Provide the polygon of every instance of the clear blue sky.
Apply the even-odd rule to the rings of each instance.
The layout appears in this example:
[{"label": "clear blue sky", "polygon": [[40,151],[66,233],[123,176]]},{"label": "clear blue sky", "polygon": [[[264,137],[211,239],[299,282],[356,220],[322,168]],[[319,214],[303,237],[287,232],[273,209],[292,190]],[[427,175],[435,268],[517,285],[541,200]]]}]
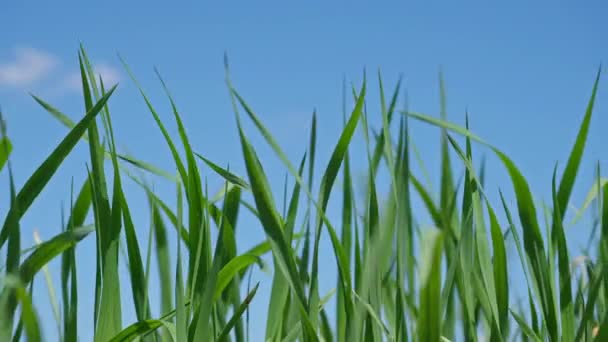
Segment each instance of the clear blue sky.
[{"label": "clear blue sky", "polygon": [[[82,42],[106,80],[121,83],[110,101],[118,147],[173,173],[170,153],[143,102],[118,60],[117,53],[125,58],[177,139],[170,110],[152,69],[157,66],[173,92],[195,150],[245,176],[235,122],[224,81],[223,52],[229,52],[234,84],[273,132],[295,164],[306,148],[312,109],[318,110],[318,167],[325,166],[342,124],[341,95],[343,77],[359,86],[363,68],[368,69],[370,108],[376,128],[380,121],[375,73],[380,68],[390,89],[402,72],[409,95],[409,109],[438,115],[438,71],[441,65],[445,73],[449,118],[461,124],[467,107],[473,131],[509,154],[529,180],[533,192],[539,199],[550,200],[551,174],[556,160],[564,165],[584,111],[599,63],[608,63],[606,4],[598,0],[559,5],[555,2],[531,3],[446,2],[433,6],[415,2],[332,2],[278,3],[226,2],[209,5],[191,2],[161,4],[108,1],[89,3],[66,1],[61,4],[5,3],[0,11],[3,30],[0,36],[0,101],[14,146],[12,161],[19,188],[68,131],[28,97],[28,91],[40,96],[75,119],[83,115],[83,100],[74,84],[78,44]],[[32,229],[39,229],[44,240],[59,232],[61,202],[68,206],[70,179],[79,187],[86,175],[87,149],[80,143],[22,221],[25,247],[32,243]],[[604,170],[608,168],[608,151],[600,130],[608,126],[608,89],[603,76],[584,160],[572,201],[579,207],[592,183],[595,164],[599,159]],[[90,237],[79,246],[78,272],[80,276],[80,334],[86,341],[92,332],[94,238]],[[435,185],[438,180],[438,130],[416,123],[411,130]],[[285,171],[250,124],[245,126],[263,161],[276,194],[280,194]],[[252,277],[262,285],[252,307],[252,337],[263,334],[271,277],[258,271]],[[140,236],[145,242],[149,218],[146,198],[135,185],[125,185]],[[475,154],[488,153],[488,193],[495,202],[499,185],[511,200],[511,186],[503,169],[486,150],[477,148]],[[36,302],[49,340],[54,340],[55,330],[42,277],[37,278]],[[243,217],[238,238],[239,249],[248,247],[264,238],[261,226],[249,217]],[[335,286],[335,261],[324,238],[322,281],[323,294]],[[5,214],[9,200],[7,171],[1,173],[0,213]],[[573,249],[585,241],[589,228],[582,226],[568,232]],[[125,326],[134,319],[129,287],[123,284]],[[161,196],[173,196],[173,186],[156,179],[155,186]],[[359,175],[365,168],[363,153],[357,152],[354,159]],[[221,185],[216,176],[205,168],[213,192]],[[330,217],[339,225],[335,200],[330,207]],[[51,263],[58,289],[58,262]],[[352,149],[361,152],[360,134]]]}]

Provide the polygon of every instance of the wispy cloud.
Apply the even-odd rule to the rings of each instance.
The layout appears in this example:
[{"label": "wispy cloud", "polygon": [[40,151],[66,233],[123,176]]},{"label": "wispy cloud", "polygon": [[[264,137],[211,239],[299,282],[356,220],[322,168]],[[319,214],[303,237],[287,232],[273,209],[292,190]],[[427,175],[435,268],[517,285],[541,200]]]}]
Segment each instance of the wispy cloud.
[{"label": "wispy cloud", "polygon": [[[111,86],[119,82],[121,78],[121,75],[118,69],[108,64],[104,63],[100,63],[93,66],[97,79],[96,81],[99,82],[99,78],[100,76],[105,86]],[[78,91],[82,89],[82,84],[80,72],[74,71],[67,75],[65,79],[64,85],[69,89],[74,91]]]},{"label": "wispy cloud", "polygon": [[[77,67],[72,69],[60,68],[62,62],[60,58],[52,53],[31,47],[18,47],[13,50],[11,57],[5,60],[0,60],[0,90],[3,88],[9,88],[21,90],[31,90],[31,88],[35,88],[47,96],[61,96],[81,91],[81,82],[80,73]],[[97,78],[101,77],[104,81],[104,85],[110,86],[115,84],[121,80],[121,75],[120,70],[108,63],[100,62],[93,65]]]},{"label": "wispy cloud", "polygon": [[6,61],[0,61],[0,86],[23,88],[21,87],[28,87],[41,81],[50,75],[54,70],[58,64],[58,59],[51,54],[37,49],[20,47],[14,49],[13,59]]}]

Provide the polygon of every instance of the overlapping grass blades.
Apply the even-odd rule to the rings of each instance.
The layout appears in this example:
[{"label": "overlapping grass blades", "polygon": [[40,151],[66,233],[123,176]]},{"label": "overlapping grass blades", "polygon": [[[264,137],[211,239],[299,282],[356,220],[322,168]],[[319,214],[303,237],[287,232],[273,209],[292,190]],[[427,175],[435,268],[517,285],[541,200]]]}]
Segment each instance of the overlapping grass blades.
[{"label": "overlapping grass blades", "polygon": [[[378,71],[379,108],[373,109],[366,74],[359,89],[352,85],[352,103],[347,101],[346,82],[343,91],[343,128],[327,161],[317,160],[317,114],[313,111],[309,140],[297,164],[293,163],[250,105],[231,82],[226,59],[227,86],[233,106],[245,170],[238,171],[211,161],[205,152],[197,153],[188,136],[197,130],[189,126],[159,72],[154,70],[169,103],[181,146],[170,135],[161,112],[157,111],[126,63],[122,61],[168,147],[173,163],[171,172],[117,150],[108,101],[117,86],[106,90],[82,46],[79,55],[85,115],[77,124],[59,110],[34,95],[34,100],[71,131],[17,192],[9,159],[13,147],[3,124],[0,137],[0,171],[8,170],[10,203],[0,234],[0,249],[6,245],[6,261],[1,265],[0,340],[43,340],[42,317],[31,304],[36,274],[60,255],[61,308],[59,339],[77,342],[85,332],[78,314],[80,296],[94,294],[93,323],[95,340],[102,341],[369,341],[536,340],[602,340],[608,337],[608,185],[600,171],[582,208],[597,207],[593,228],[601,233],[592,243],[597,255],[585,250],[580,276],[571,264],[576,252],[568,247],[566,215],[582,163],[600,78],[599,70],[580,127],[559,182],[557,165],[552,178],[551,206],[541,207],[533,200],[531,188],[521,169],[503,152],[471,132],[467,113],[465,128],[447,121],[447,92],[442,72],[439,76],[439,117],[398,109],[403,86],[401,76],[390,93]],[[88,144],[88,162],[78,172],[86,176],[76,194],[71,184],[70,205],[60,232],[38,246],[22,249],[20,221],[78,141]],[[516,223],[511,206],[500,189],[501,203],[492,203],[484,183],[485,169],[476,167],[478,158],[473,156],[473,142],[486,146],[497,156],[509,177],[519,219]],[[439,184],[437,194],[431,187],[412,140],[416,120],[439,127]],[[244,129],[243,118],[249,118],[288,172],[283,191],[283,209],[275,200],[265,164]],[[81,252],[76,245],[89,234],[95,238],[95,290],[81,289],[76,268]],[[259,299],[260,282],[271,282],[271,291],[263,313],[267,320],[261,336],[252,336],[248,324],[250,304]],[[131,208],[137,205],[125,191],[128,180],[134,182],[147,197],[150,211],[148,241],[141,241],[138,232],[145,232]],[[149,181],[134,175],[132,167],[175,185],[176,208],[172,208],[173,198],[157,194]],[[245,225],[262,230],[266,238],[245,251],[237,243]],[[252,286],[244,280],[254,267],[263,266],[266,253],[273,259],[273,276],[262,275]],[[326,266],[337,268],[336,287],[326,294],[318,293]],[[523,266],[525,284],[513,284],[510,257]],[[319,260],[323,234],[328,234],[333,261]],[[361,168],[366,171],[363,197],[356,196],[359,187],[353,174]],[[358,128],[363,134],[366,151],[351,151]],[[340,223],[329,220],[330,200],[336,199]],[[213,198],[209,194],[209,177],[223,182]],[[126,274],[119,272],[121,246],[125,248]],[[136,317],[124,317],[125,305],[132,305]],[[325,162],[317,184],[314,165]],[[152,257],[156,257],[157,279],[152,279]],[[151,307],[152,293],[159,293],[158,307]],[[541,230],[541,213],[547,221],[546,231]],[[240,218],[244,208],[252,221]],[[119,291],[127,281],[131,291]],[[465,137],[464,148],[455,136]],[[571,224],[584,214],[577,212]],[[388,180],[387,192],[380,183]],[[169,244],[174,233],[177,245]]]}]

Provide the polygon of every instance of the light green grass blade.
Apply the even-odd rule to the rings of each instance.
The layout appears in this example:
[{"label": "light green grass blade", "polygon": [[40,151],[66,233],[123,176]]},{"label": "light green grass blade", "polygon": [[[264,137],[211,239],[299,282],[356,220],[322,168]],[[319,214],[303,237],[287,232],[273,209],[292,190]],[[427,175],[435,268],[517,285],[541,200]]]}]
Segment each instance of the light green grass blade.
[{"label": "light green grass blade", "polygon": [[426,122],[455,132],[477,141],[491,148],[495,154],[499,157],[509,174],[515,191],[519,213],[520,221],[522,225],[524,234],[524,248],[530,259],[532,269],[533,279],[537,285],[539,290],[538,294],[540,298],[543,309],[544,318],[552,338],[557,339],[558,330],[558,326],[556,314],[556,306],[551,292],[551,287],[545,258],[544,245],[537,220],[535,207],[533,203],[529,185],[519,170],[507,155],[470,132],[470,131],[457,125],[422,114],[408,112],[406,114],[415,118]]},{"label": "light green grass blade", "polygon": [[218,272],[216,289],[213,298],[214,302],[219,299],[221,295],[224,290],[235,276],[239,274],[240,271],[257,262],[258,258],[257,256],[247,254],[243,254],[232,259]]},{"label": "light green grass blade", "polygon": [[513,317],[522,330],[522,331],[527,337],[532,339],[537,342],[541,342],[542,340],[526,322],[525,319],[515,312],[516,311],[511,310],[510,311]]},{"label": "light green grass blade", "polygon": [[[277,340],[283,335],[281,328],[287,317],[282,312],[287,306],[289,291],[289,284],[284,275],[280,272],[276,272],[277,266],[279,262],[276,255],[273,259],[275,266],[275,272],[273,279],[270,300],[268,306],[268,317],[266,325],[266,340]],[[289,213],[286,219],[284,230],[285,239],[290,243],[294,227],[297,212],[300,187],[298,183],[295,183],[289,206]],[[304,156],[300,164],[299,172],[300,178],[302,174],[306,157]]]},{"label": "light green grass blade", "polygon": [[416,333],[419,341],[439,341],[442,328],[441,307],[440,309],[441,299],[441,273],[436,271],[441,269],[441,262],[444,238],[444,234],[438,231],[427,231],[426,239],[423,242],[422,248],[424,255],[420,278],[422,286],[420,297],[420,310],[417,322]]},{"label": "light green grass blade", "polygon": [[172,299],[174,291],[170,267],[170,259],[167,238],[166,228],[157,206],[153,206],[153,219],[154,233],[155,253],[157,260],[158,274],[161,293],[161,301],[160,312],[167,312],[174,308]]},{"label": "light green grass blade", "polygon": [[[27,292],[24,285],[19,278],[9,274],[3,277],[3,282],[4,290],[0,298],[0,322],[6,322],[5,312],[7,304],[12,305],[6,302],[7,298],[4,294],[9,293],[14,293],[14,299],[8,299],[18,302],[14,304],[21,303],[21,320],[23,323],[28,341],[35,342],[41,341],[41,333],[38,315],[37,314],[34,308],[31,297]],[[8,342],[11,331],[8,331],[1,331],[0,334],[5,337]]]},{"label": "light green grass blade", "polygon": [[558,193],[557,193],[559,208],[562,208],[559,219],[563,220],[565,213],[575,181],[585,146],[588,134],[597,91],[601,73],[601,65],[598,70],[584,117],[579,129],[574,146],[573,146],[567,162],[565,170],[559,185]]}]

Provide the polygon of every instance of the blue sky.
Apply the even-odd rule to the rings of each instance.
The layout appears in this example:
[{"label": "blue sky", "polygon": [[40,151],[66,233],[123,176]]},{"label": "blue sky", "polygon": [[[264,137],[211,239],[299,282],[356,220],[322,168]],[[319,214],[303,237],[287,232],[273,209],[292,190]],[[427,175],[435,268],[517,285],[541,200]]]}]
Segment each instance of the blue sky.
[{"label": "blue sky", "polygon": [[[62,5],[43,3],[31,7],[21,3],[4,4],[0,16],[5,28],[0,37],[0,102],[14,146],[12,162],[19,188],[68,131],[39,107],[27,93],[37,94],[75,119],[83,115],[83,103],[75,78],[78,44],[82,42],[106,83],[120,83],[110,103],[119,148],[173,173],[171,156],[142,99],[120,64],[117,52],[126,60],[177,139],[170,108],[152,68],[158,67],[176,100],[195,150],[245,176],[234,117],[224,80],[223,53],[229,53],[234,84],[271,130],[295,164],[306,149],[312,110],[318,110],[318,170],[327,163],[342,123],[341,101],[343,78],[359,87],[364,67],[368,73],[370,114],[378,128],[379,114],[376,72],[381,69],[387,89],[392,89],[401,73],[408,92],[410,109],[434,115],[439,111],[438,72],[441,66],[445,73],[449,119],[462,124],[468,108],[472,130],[510,155],[524,173],[538,199],[550,200],[551,175],[556,160],[564,165],[582,117],[599,64],[608,61],[606,5],[599,0],[559,5],[555,2],[533,3],[444,2],[433,6],[419,2],[325,2],[285,3],[219,2],[213,5],[196,2],[142,4],[108,1],[88,3],[65,1]],[[80,143],[22,221],[25,246],[32,243],[32,231],[38,228],[44,240],[60,231],[60,206],[69,204],[69,185],[72,177],[78,187],[86,176],[87,149]],[[601,129],[607,127],[608,87],[601,81],[583,164],[572,200],[579,207],[590,187],[597,160],[605,171],[608,166],[608,153]],[[78,260],[81,283],[81,334],[85,340],[91,331],[93,237],[82,243]],[[438,180],[438,130],[415,122],[411,131],[435,185]],[[285,170],[252,126],[244,125],[261,157],[276,194],[280,196]],[[261,282],[260,292],[252,305],[252,337],[262,333],[271,277],[255,271],[253,279]],[[488,195],[496,202],[499,185],[511,200],[511,185],[502,168],[488,150],[477,148],[474,153],[488,155]],[[125,185],[140,236],[145,240],[149,222],[146,198],[135,185]],[[36,302],[50,341],[56,334],[42,280],[38,277]],[[244,249],[263,239],[261,225],[244,215],[238,243]],[[334,259],[324,238],[322,277],[323,293],[335,285]],[[362,146],[360,133],[352,148],[357,174],[365,170]],[[567,232],[574,249],[580,246],[590,229],[583,225]],[[8,201],[8,178],[5,170],[1,175],[0,213],[5,214]],[[128,286],[123,287],[125,325],[133,319]],[[171,184],[154,179],[155,188],[161,196],[174,196]],[[213,192],[221,185],[217,177],[204,169]],[[330,206],[330,219],[340,223],[335,199]],[[58,276],[57,261],[50,268]]]}]

